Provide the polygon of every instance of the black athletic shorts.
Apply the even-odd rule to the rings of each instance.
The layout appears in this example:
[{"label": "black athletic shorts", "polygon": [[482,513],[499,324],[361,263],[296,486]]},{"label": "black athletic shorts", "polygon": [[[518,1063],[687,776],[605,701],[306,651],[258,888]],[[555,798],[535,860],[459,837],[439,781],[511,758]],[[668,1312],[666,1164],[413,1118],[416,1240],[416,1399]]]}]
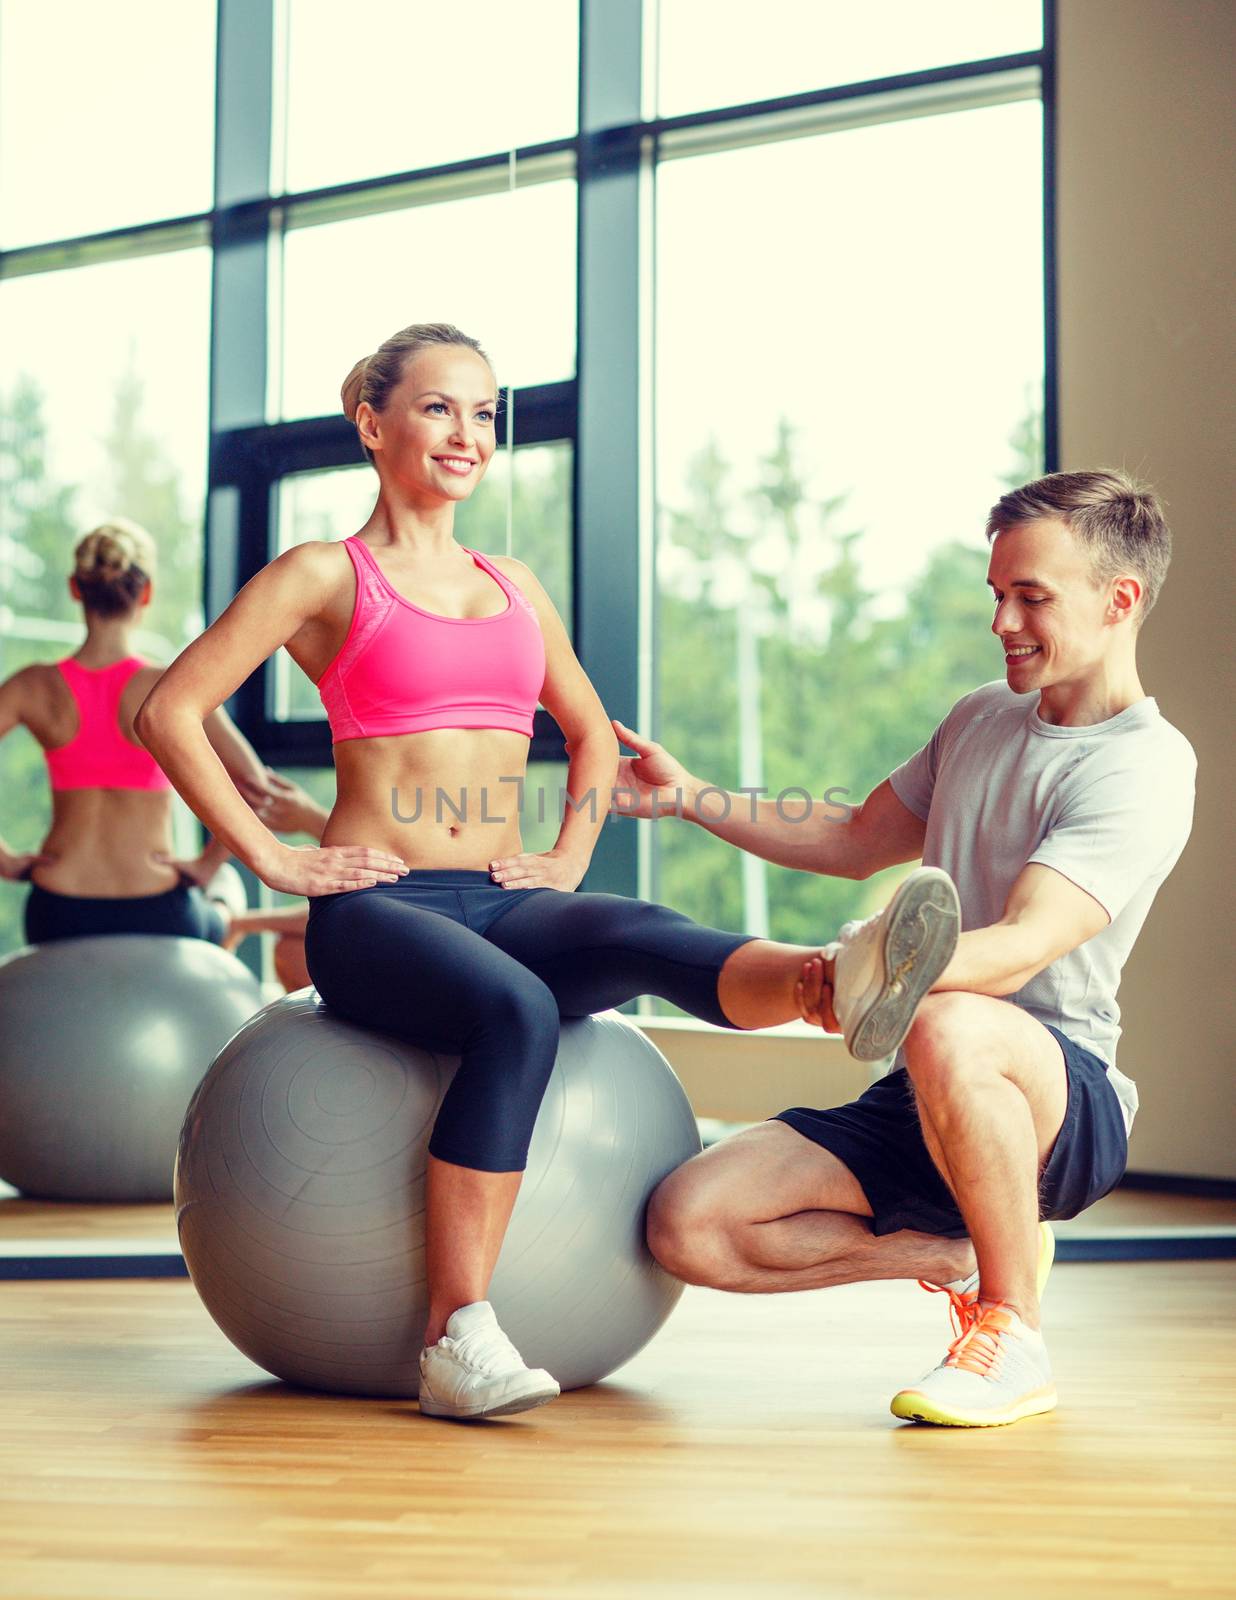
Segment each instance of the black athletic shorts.
[{"label": "black athletic shorts", "polygon": [[[904,1229],[956,1238],[966,1236],[967,1229],[951,1193],[934,1164],[923,1139],[911,1084],[904,1067],[875,1082],[856,1102],[830,1109],[791,1108],[775,1118],[831,1152],[855,1175],[873,1211],[873,1234],[882,1235]],[[1121,1106],[1102,1060],[1049,1026],[1064,1052],[1069,1093],[1063,1124],[1040,1181],[1040,1217],[1046,1220],[1073,1218],[1115,1187],[1127,1164],[1127,1138]]]}]

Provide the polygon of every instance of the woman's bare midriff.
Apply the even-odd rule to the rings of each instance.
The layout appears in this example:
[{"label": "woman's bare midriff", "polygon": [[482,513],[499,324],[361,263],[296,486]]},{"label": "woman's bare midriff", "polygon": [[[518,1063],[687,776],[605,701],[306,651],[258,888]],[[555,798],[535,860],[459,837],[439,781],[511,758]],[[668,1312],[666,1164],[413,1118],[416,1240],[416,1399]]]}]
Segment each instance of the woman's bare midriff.
[{"label": "woman's bare midriff", "polygon": [[176,887],[180,880],[176,869],[153,860],[156,853],[173,853],[171,791],[83,789],[54,791],[52,825],[40,852],[55,858],[51,863],[34,867],[30,880],[49,892],[88,898],[131,898],[159,894]]},{"label": "woman's bare midriff", "polygon": [[522,851],[518,806],[528,759],[529,739],[512,731],[486,729],[438,729],[414,734],[340,741],[333,746],[338,796],[322,839],[323,846],[364,845],[390,850],[414,870],[487,870],[492,860]]}]

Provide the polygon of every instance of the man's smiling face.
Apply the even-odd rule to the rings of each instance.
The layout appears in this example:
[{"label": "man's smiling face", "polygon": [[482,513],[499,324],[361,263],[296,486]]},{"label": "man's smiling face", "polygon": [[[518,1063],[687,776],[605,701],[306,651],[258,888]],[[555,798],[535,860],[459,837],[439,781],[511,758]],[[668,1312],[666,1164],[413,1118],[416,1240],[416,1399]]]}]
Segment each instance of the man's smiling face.
[{"label": "man's smiling face", "polygon": [[1003,644],[1007,683],[1018,694],[1087,680],[1102,662],[1111,641],[1108,584],[1096,581],[1090,556],[1062,520],[1048,519],[1016,525],[994,536],[987,578],[997,604],[991,628]]}]

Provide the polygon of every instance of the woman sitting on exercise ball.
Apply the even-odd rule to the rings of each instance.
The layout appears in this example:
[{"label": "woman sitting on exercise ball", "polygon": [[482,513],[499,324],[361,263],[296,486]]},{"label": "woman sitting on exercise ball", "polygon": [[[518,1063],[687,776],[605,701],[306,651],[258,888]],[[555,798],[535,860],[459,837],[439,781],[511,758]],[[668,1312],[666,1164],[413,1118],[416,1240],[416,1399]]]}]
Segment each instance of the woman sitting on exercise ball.
[{"label": "woman sitting on exercise ball", "polygon": [[[524,563],[463,548],[454,538],[454,508],[473,493],[494,451],[498,384],[478,342],[445,324],[406,327],[349,373],[342,402],[379,477],[378,503],[362,530],[341,542],[308,541],[283,553],[249,581],[222,616],[171,665],[139,713],[137,727],[197,816],[272,888],[308,896],[307,967],[325,1004],[347,1019],[462,1058],[431,1135],[426,1185],[426,1252],[430,1302],[421,1361],[421,1411],[436,1416],[473,1417],[525,1410],[558,1394],[551,1374],[529,1370],[500,1329],[485,1297],[522,1176],[537,1112],[556,1056],[560,1017],[584,1015],[653,993],[712,1023],[746,1030],[798,1018],[796,987],[811,950],[700,927],[675,911],[620,896],[577,892],[608,810],[619,757],[616,735],[550,600]],[[276,841],[229,784],[202,731],[217,707],[281,645],[319,689],[332,730],[338,796],[318,849],[293,849]],[[569,801],[555,846],[541,855],[522,852],[517,806],[538,700],[566,735]]]},{"label": "woman sitting on exercise ball", "polygon": [[[134,715],[163,671],[133,651],[132,637],[152,596],[157,554],[151,536],[135,524],[117,519],[95,529],[79,541],[68,589],[83,608],[86,636],[74,655],[53,664],[28,664],[0,685],[0,737],[23,724],[44,748],[52,795],[52,827],[37,852],[14,852],[0,838],[0,878],[29,881],[24,934],[31,945],[80,936],[125,933],[164,934],[223,942],[238,904],[209,899],[209,883],[230,852],[215,840],[194,860],[180,862],[173,854],[171,784],[133,730]],[[204,722],[205,733],[227,772],[255,806],[269,805],[267,770],[221,707]]]}]

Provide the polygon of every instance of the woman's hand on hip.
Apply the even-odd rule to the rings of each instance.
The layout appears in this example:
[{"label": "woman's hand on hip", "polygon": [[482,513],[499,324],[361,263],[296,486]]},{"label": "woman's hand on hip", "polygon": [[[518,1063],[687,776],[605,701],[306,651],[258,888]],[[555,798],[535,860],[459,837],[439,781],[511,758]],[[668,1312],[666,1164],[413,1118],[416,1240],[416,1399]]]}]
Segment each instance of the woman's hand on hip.
[{"label": "woman's hand on hip", "polygon": [[184,879],[201,888],[205,888],[219,868],[217,856],[212,853],[186,858],[178,857],[168,852],[153,852],[152,859],[160,865],[172,867]]},{"label": "woman's hand on hip", "polygon": [[56,860],[55,856],[39,852],[19,853],[0,852],[0,880],[15,881],[26,881],[35,866],[52,864]]},{"label": "woman's hand on hip", "polygon": [[253,868],[267,886],[277,891],[311,897],[397,882],[409,869],[403,860],[383,848],[358,846],[282,847],[270,859]]},{"label": "woman's hand on hip", "polygon": [[524,853],[490,862],[491,879],[500,887],[509,889],[551,888],[566,892],[572,892],[582,880],[587,868],[587,861],[581,862],[577,856],[570,856],[551,850],[542,854]]}]

